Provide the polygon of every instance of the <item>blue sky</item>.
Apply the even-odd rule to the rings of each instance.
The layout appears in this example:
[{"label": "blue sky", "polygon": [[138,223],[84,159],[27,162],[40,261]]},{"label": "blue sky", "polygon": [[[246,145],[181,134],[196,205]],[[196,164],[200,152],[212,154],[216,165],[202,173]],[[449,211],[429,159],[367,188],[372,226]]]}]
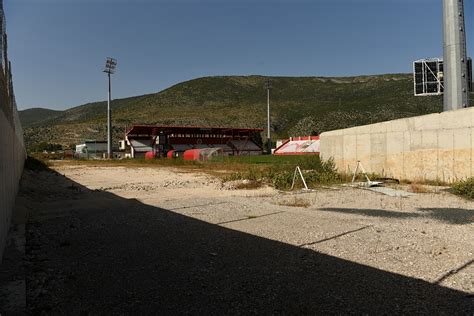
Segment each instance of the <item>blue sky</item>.
[{"label": "blue sky", "polygon": [[[442,56],[442,0],[436,0],[193,0],[4,0],[9,38],[9,55],[13,65],[14,84],[19,108],[40,107],[62,109],[90,102],[107,99],[106,76],[101,72],[107,55],[118,59],[117,73],[113,77],[113,97],[118,98],[156,92],[179,82],[203,76],[222,75],[317,76],[334,76],[410,72],[412,61],[421,58]],[[465,0],[468,31],[473,14],[474,0]]]}]

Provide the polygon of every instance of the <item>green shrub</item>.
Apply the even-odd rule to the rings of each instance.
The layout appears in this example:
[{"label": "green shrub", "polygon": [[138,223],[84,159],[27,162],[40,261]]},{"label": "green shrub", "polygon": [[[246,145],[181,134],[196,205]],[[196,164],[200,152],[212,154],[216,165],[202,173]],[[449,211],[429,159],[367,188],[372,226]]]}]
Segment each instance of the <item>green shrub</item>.
[{"label": "green shrub", "polygon": [[474,177],[471,177],[471,178],[457,182],[452,187],[452,191],[456,194],[472,199],[474,199]]},{"label": "green shrub", "polygon": [[[281,157],[263,156],[263,158],[248,160],[248,164],[254,163],[255,165],[248,165],[243,168],[225,177],[224,181],[245,180],[265,182],[280,190],[287,190],[291,188],[292,183],[296,166],[299,166],[304,176],[308,187],[313,187],[326,184],[338,183],[341,181],[332,160],[325,161],[321,161],[319,156],[309,156],[287,157],[283,159]],[[303,187],[299,174],[294,187],[299,188]],[[261,161],[266,160],[264,163]]]},{"label": "green shrub", "polygon": [[224,182],[240,180],[244,179],[246,178],[242,175],[243,174],[239,172],[235,172],[229,175],[224,177],[223,180]]},{"label": "green shrub", "polygon": [[290,189],[291,187],[293,176],[293,172],[289,171],[280,171],[282,172],[277,172],[272,174],[271,181],[274,187],[281,190]]},{"label": "green shrub", "polygon": [[58,151],[63,150],[63,146],[61,144],[51,143],[44,141],[42,142],[41,142],[28,146],[28,151],[31,152],[38,152],[49,151],[47,152]]}]

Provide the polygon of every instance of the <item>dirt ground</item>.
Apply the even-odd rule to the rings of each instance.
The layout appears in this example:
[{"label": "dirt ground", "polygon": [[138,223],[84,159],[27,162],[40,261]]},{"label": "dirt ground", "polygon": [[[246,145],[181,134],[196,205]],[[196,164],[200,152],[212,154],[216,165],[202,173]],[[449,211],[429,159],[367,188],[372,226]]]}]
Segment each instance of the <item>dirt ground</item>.
[{"label": "dirt ground", "polygon": [[342,187],[322,189],[309,193],[283,193],[267,187],[253,190],[233,190],[232,185],[203,174],[162,167],[91,167],[56,163],[53,172],[25,171],[19,202],[26,206],[29,214],[26,229],[27,281],[27,301],[30,312],[60,314],[150,314],[157,313],[190,314],[217,313],[234,314],[397,313],[474,314],[474,203],[442,191],[405,197],[393,197],[361,189]]}]

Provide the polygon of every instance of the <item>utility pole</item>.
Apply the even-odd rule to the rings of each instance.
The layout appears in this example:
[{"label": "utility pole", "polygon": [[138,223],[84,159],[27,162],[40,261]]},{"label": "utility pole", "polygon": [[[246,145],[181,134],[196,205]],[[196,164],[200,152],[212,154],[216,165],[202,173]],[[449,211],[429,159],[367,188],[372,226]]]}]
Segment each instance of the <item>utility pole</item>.
[{"label": "utility pole", "polygon": [[267,150],[270,155],[271,153],[272,145],[271,141],[270,122],[270,90],[272,87],[271,81],[268,79],[266,79],[265,84],[265,88],[267,91]]},{"label": "utility pole", "polygon": [[108,92],[107,115],[107,158],[110,159],[112,158],[112,134],[111,123],[112,119],[111,106],[111,74],[114,74],[117,63],[116,59],[114,58],[108,57],[106,61],[106,64],[104,69],[103,72],[107,73],[108,77]]},{"label": "utility pole", "polygon": [[468,91],[467,59],[464,8],[464,0],[443,0],[443,26],[444,40],[443,47],[444,55],[443,59],[444,81],[444,111],[453,110],[469,106]]}]

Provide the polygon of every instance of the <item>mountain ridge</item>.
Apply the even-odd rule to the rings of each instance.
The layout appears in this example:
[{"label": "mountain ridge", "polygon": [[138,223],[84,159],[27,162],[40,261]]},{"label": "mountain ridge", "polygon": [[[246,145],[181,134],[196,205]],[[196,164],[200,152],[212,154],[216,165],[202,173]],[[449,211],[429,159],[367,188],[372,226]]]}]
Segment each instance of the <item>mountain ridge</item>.
[{"label": "mountain ridge", "polygon": [[[203,125],[211,126],[266,127],[266,91],[263,86],[266,79],[271,79],[273,88],[270,93],[272,124],[272,132],[275,137],[309,133],[315,130],[324,131],[381,121],[442,111],[442,97],[414,97],[413,92],[413,79],[411,74],[385,74],[341,77],[268,77],[256,75],[246,76],[222,76],[202,77],[178,83],[159,92],[112,100],[114,133],[117,140],[121,137],[125,127],[134,124]],[[86,139],[104,139],[106,129],[106,101],[88,103],[65,110],[34,122],[30,121],[24,126],[27,145],[41,141],[71,144]]]}]

